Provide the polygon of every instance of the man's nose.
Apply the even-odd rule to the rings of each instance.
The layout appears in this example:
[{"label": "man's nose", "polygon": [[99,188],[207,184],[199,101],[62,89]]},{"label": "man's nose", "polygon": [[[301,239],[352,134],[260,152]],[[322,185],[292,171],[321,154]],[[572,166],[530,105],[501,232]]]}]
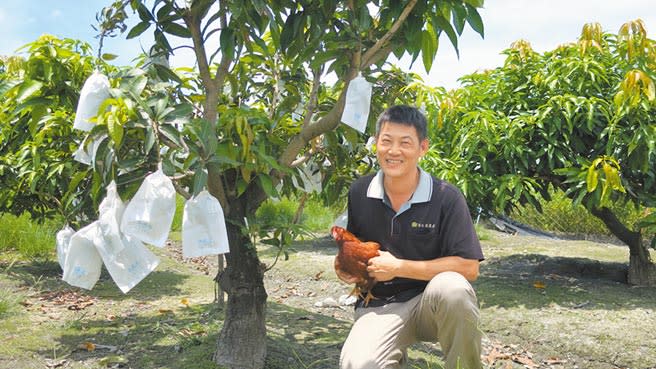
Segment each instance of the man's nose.
[{"label": "man's nose", "polygon": [[390,145],[389,153],[399,153],[400,151],[400,144],[396,143],[392,143],[391,147]]}]

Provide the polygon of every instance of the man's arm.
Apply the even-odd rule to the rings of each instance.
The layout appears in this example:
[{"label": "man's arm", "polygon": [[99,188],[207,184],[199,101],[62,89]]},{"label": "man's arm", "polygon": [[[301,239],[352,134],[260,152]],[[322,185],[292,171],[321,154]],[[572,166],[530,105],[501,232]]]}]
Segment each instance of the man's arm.
[{"label": "man's arm", "polygon": [[430,260],[408,260],[396,258],[388,252],[381,251],[379,256],[370,259],[369,264],[367,268],[369,275],[379,281],[385,281],[400,277],[426,281],[430,280],[436,275],[442,272],[451,271],[457,272],[464,276],[468,281],[473,281],[477,279],[479,272],[479,261],[474,259],[467,259],[457,256],[450,256],[438,258]]}]

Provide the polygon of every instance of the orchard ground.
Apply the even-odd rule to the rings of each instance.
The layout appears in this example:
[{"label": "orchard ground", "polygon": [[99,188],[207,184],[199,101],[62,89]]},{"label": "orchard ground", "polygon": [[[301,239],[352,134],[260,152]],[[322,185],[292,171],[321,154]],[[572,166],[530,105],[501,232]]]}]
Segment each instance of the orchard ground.
[{"label": "orchard ground", "polygon": [[[0,257],[0,313],[0,368],[214,368],[212,357],[223,313],[216,303],[213,279],[217,269],[216,257],[182,260],[178,241],[172,241],[165,249],[153,249],[163,260],[157,269],[128,294],[122,294],[105,271],[93,290],[87,291],[71,287],[59,279],[61,272],[56,261],[24,262],[7,253]],[[481,308],[484,349],[483,358],[486,368],[533,368],[646,369],[656,368],[656,292],[654,288],[634,287],[623,284],[629,248],[612,243],[560,240],[512,235],[482,229],[481,237],[486,259],[481,265],[481,275],[475,284]],[[352,307],[339,305],[339,298],[352,289],[336,279],[333,270],[335,243],[324,234],[315,239],[298,242],[289,250],[289,259],[276,261],[277,249],[263,245],[258,247],[262,261],[269,268],[264,277],[269,296],[267,321],[269,350],[266,368],[336,368],[342,343],[352,323]],[[424,343],[413,346],[410,351],[410,368],[442,368],[439,344]]]}]

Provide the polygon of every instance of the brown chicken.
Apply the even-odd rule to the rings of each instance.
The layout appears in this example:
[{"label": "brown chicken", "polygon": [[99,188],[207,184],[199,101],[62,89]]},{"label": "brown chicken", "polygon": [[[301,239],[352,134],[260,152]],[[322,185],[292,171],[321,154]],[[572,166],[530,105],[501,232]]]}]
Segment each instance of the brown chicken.
[{"label": "brown chicken", "polygon": [[[374,279],[370,277],[367,271],[367,267],[369,259],[379,255],[380,244],[373,242],[362,242],[357,237],[347,230],[338,226],[332,226],[331,233],[338,245],[339,249],[338,253],[335,258],[334,266],[336,274],[341,280],[349,284],[355,284],[354,290],[350,294],[364,298],[364,306],[367,306],[370,300],[375,297],[371,294],[371,288],[377,283]],[[362,290],[367,292],[366,297],[362,297]]]}]

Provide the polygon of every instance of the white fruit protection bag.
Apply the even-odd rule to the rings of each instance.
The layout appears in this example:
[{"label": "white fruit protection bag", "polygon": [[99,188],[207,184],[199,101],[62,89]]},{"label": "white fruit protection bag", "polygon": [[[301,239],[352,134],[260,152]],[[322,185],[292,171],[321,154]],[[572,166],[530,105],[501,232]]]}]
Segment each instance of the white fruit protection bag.
[{"label": "white fruit protection bag", "polygon": [[202,191],[196,196],[186,202],[184,208],[182,230],[183,257],[187,258],[221,254],[229,252],[229,246],[223,210],[218,200],[207,191]]},{"label": "white fruit protection bag", "polygon": [[299,167],[299,171],[298,173],[302,183],[298,183],[296,176],[292,176],[292,182],[295,187],[307,193],[321,193],[322,189],[322,176],[319,168],[317,164],[312,160]]},{"label": "white fruit protection bag", "polygon": [[135,286],[156,268],[159,263],[159,259],[147,249],[143,243],[136,239],[132,239],[122,234],[119,227],[125,207],[117,191],[116,185],[113,180],[108,186],[106,196],[99,206],[99,221],[102,237],[96,240],[95,246],[112,278],[122,292],[126,293]]},{"label": "white fruit protection bag", "polygon": [[110,85],[108,77],[98,71],[95,71],[85,82],[80,93],[80,97],[76,111],[76,116],[74,121],[73,128],[85,131],[89,131],[96,125],[89,120],[97,115],[99,107],[100,107],[104,100],[110,97]]},{"label": "white fruit protection bag", "polygon": [[73,158],[80,163],[88,165],[92,165],[95,160],[96,154],[99,147],[103,140],[105,140],[108,136],[104,134],[97,138],[93,138],[89,136],[83,140],[78,148],[74,153]]},{"label": "white fruit protection bag", "polygon": [[175,190],[170,179],[159,168],[159,170],[147,176],[132,199],[127,205],[121,221],[121,231],[125,234],[146,243],[159,247],[163,247],[168,236],[175,212]]},{"label": "white fruit protection bag", "polygon": [[56,248],[57,256],[60,267],[64,270],[66,258],[69,252],[71,238],[75,232],[69,225],[65,225],[56,235]]},{"label": "white fruit protection bag", "polygon": [[364,133],[367,125],[368,116],[370,111],[370,107],[372,90],[372,84],[365,79],[359,73],[357,77],[350,81],[347,89],[345,107],[341,119],[341,121],[362,133]]},{"label": "white fruit protection bag", "polygon": [[96,221],[79,230],[71,237],[68,250],[68,254],[65,259],[63,276],[63,280],[74,286],[86,289],[92,289],[100,277],[102,261],[95,245],[102,237],[101,228],[97,221]]}]

